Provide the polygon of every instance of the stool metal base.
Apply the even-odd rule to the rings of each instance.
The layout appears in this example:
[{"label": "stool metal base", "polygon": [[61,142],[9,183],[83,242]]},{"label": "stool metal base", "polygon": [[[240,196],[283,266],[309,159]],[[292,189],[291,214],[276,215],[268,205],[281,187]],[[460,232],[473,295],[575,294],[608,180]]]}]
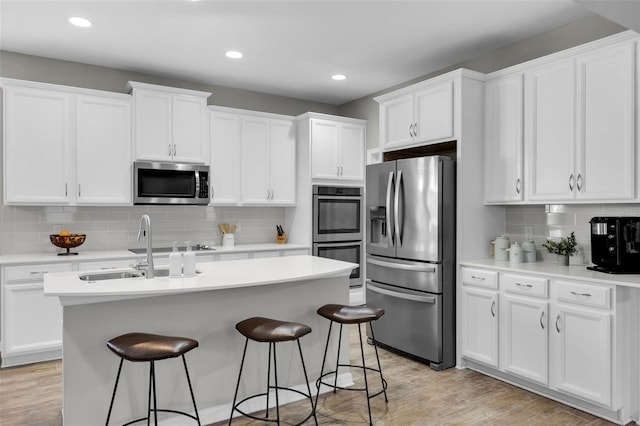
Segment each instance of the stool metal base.
[{"label": "stool metal base", "polygon": [[[262,393],[249,396],[238,402],[236,401],[246,354],[249,338],[246,338],[243,353],[237,384],[232,405],[232,411],[227,425],[231,425],[233,419],[233,415],[236,411],[242,415],[255,420],[266,422],[272,422],[280,425],[279,395],[278,390],[283,390],[298,393],[310,401],[311,407],[311,412],[301,421],[293,426],[298,426],[303,424],[313,416],[316,425],[318,425],[315,410],[315,406],[311,392],[303,356],[299,339],[295,339],[297,344],[303,369],[305,382],[307,387],[307,394],[296,389],[279,386],[277,379],[277,369],[276,342],[269,342],[268,368],[267,375],[267,392]],[[239,406],[248,401],[257,398],[266,396],[266,401],[265,416],[262,417],[247,413],[240,409]],[[276,419],[268,418],[269,406],[269,399],[270,395],[269,390],[275,390],[276,406]],[[273,357],[274,377],[275,385],[271,385],[271,366],[272,358],[271,356],[273,350]]]},{"label": "stool metal base", "polygon": [[[157,408],[155,373],[155,361],[150,361],[148,407],[147,416],[142,418],[137,419],[124,424],[121,426],[126,426],[140,422],[145,421],[149,424],[151,420],[151,414],[153,411],[154,419],[154,424],[157,426],[158,422],[157,413],[161,412],[179,414],[190,418],[196,421],[199,426],[201,425],[198,413],[193,391],[184,354],[183,353],[182,358],[188,385],[192,401],[194,407],[195,415],[176,410],[166,409],[161,409]],[[124,359],[121,358],[116,379],[108,413],[107,419],[105,424],[108,426],[114,402],[123,363]],[[153,407],[152,409],[151,402],[153,397]]]},{"label": "stool metal base", "polygon": [[[335,394],[338,389],[350,391],[361,391],[366,393],[368,410],[369,421],[370,425],[373,425],[371,413],[370,399],[384,393],[385,403],[388,402],[386,391],[388,385],[382,374],[381,366],[376,345],[374,345],[377,363],[377,368],[369,367],[365,364],[363,343],[360,323],[358,323],[358,330],[361,353],[361,357],[362,365],[344,364],[339,363],[340,350],[343,324],[340,323],[338,346],[336,361],[336,369],[325,373],[324,370],[333,322],[332,320],[330,323],[323,359],[320,376],[316,382],[317,393],[315,403],[315,407],[317,407],[320,391],[320,387],[324,385],[332,388]],[[337,385],[338,371],[340,367],[344,367],[357,368],[363,371],[365,386],[364,388],[344,387]],[[381,381],[382,389],[374,394],[369,394],[369,389],[367,375],[367,370],[378,373]],[[327,376],[334,374],[334,383],[332,384],[322,380]],[[375,341],[372,324],[369,322],[373,340]]]}]

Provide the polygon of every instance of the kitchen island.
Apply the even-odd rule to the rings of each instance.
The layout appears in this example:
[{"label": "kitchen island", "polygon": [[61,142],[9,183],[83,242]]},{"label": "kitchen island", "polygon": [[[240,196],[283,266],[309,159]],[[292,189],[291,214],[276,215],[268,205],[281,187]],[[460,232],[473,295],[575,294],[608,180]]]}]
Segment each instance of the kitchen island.
[{"label": "kitchen island", "polygon": [[[348,277],[355,264],[310,256],[292,256],[275,258],[197,263],[198,276],[185,278],[118,279],[88,282],[79,279],[80,272],[45,273],[44,284],[45,296],[58,296],[63,307],[63,416],[65,425],[70,426],[101,423],[105,420],[119,359],[105,347],[108,340],[118,335],[135,331],[189,337],[199,340],[200,346],[186,356],[202,424],[209,424],[229,417],[244,339],[235,329],[235,323],[254,315],[305,323],[314,331],[300,340],[313,391],[315,379],[319,375],[328,322],[316,314],[317,307],[327,303],[348,303]],[[148,364],[126,362],[124,366],[112,417],[113,425],[143,416],[146,410],[148,386]],[[192,410],[183,368],[178,359],[157,362],[158,405],[186,411]],[[245,395],[265,391],[267,345],[254,343],[249,345],[240,393]],[[278,349],[279,383],[306,389],[299,363],[296,346],[290,342],[281,344]],[[344,333],[340,362],[348,361],[348,333]],[[180,424],[183,418],[163,418],[163,424]],[[344,385],[350,384],[351,376],[347,372],[337,379]],[[336,338],[330,350],[335,355],[337,344]],[[295,397],[284,393],[281,402]]]}]

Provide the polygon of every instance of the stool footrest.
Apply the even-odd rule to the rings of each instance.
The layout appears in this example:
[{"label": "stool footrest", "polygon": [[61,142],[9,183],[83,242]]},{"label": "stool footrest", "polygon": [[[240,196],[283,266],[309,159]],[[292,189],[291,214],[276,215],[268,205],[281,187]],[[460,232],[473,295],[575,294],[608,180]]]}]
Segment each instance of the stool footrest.
[{"label": "stool footrest", "polygon": [[[233,406],[233,410],[238,412],[244,416],[257,420],[267,422],[278,422],[278,419],[271,419],[267,417],[262,417],[247,413],[242,410],[238,407],[242,404],[252,399],[262,397],[266,397],[267,393],[263,392],[263,393],[252,395],[245,398]],[[277,389],[282,390],[288,391],[300,394],[305,398],[313,402],[312,397],[296,389],[285,387],[278,386]],[[314,415],[314,409],[312,409],[308,416],[298,423],[293,426],[297,426],[301,425]],[[276,386],[269,386],[269,389],[276,389]]]},{"label": "stool footrest", "polygon": [[[336,374],[337,376],[337,370],[325,373],[321,376],[320,376],[316,382],[316,388],[318,388],[322,385],[329,387],[333,389],[337,389],[349,391],[360,391],[367,392],[369,391],[365,388],[344,387],[332,384],[322,381],[325,376]],[[369,370],[380,374],[380,370],[372,367],[364,367],[360,365],[346,364],[338,364],[337,368],[341,367],[345,367],[363,369]],[[386,391],[387,387],[387,382],[383,377],[382,382],[382,389],[374,394],[367,394],[367,397],[370,399],[381,394]]]},{"label": "stool footrest", "polygon": [[[184,416],[192,418],[194,420],[198,421],[198,418],[188,413],[180,411],[167,409],[157,409],[155,411],[160,412],[164,412],[177,414],[184,415]],[[148,417],[144,417],[139,419],[131,421],[122,425],[122,426],[126,426],[134,424],[139,422],[148,420],[150,418]],[[152,414],[153,412],[154,410],[152,410]]]}]

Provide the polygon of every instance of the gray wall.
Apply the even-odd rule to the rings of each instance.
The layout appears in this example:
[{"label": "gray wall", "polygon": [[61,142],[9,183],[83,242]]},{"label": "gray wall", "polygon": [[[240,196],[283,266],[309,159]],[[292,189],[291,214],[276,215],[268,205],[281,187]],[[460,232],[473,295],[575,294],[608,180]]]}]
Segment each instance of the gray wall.
[{"label": "gray wall", "polygon": [[511,66],[595,40],[626,30],[627,29],[600,16],[594,16],[568,24],[533,37],[504,47],[418,78],[395,86],[340,106],[338,111],[340,115],[368,120],[367,129],[367,149],[379,147],[379,113],[378,104],[372,99],[380,95],[436,76],[460,68],[465,68],[484,73],[490,73]]}]

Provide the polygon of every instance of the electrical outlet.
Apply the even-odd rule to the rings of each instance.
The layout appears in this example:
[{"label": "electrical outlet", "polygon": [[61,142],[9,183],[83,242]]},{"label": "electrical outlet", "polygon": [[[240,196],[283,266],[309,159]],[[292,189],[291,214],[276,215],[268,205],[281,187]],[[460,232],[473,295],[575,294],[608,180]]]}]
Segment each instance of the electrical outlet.
[{"label": "electrical outlet", "polygon": [[62,225],[58,224],[54,225],[53,226],[53,234],[58,234],[60,233],[62,229]]}]

